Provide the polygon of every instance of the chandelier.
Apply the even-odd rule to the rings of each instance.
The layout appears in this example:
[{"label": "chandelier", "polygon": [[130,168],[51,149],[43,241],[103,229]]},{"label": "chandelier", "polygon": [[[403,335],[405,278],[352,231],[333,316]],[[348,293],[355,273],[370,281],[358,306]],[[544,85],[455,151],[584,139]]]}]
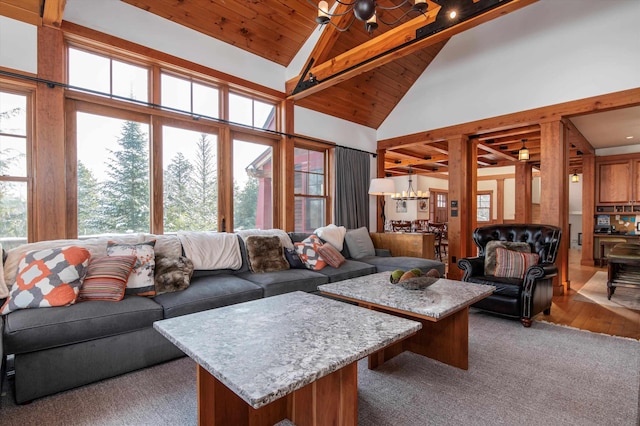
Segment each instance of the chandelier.
[{"label": "chandelier", "polygon": [[395,193],[390,197],[394,200],[423,200],[429,198],[429,191],[417,191],[413,188],[412,181],[412,175],[413,173],[411,165],[409,165],[408,173],[408,186],[407,190],[400,193]]},{"label": "chandelier", "polygon": [[[329,11],[328,2],[324,0],[318,2],[317,7],[311,0],[307,0],[318,9],[318,14],[315,22],[321,25],[331,24],[339,31],[343,32],[348,30],[356,19],[363,22],[366,32],[371,33],[378,28],[378,20],[384,24],[389,26],[394,25],[409,14],[414,12],[424,14],[428,7],[426,0],[415,0],[411,8],[400,17],[394,21],[388,22],[379,17],[376,10],[394,10],[404,6],[410,2],[410,0],[404,0],[398,5],[386,7],[378,5],[375,0],[360,0],[346,1],[336,0],[339,4],[347,6],[347,10],[342,13],[333,13]],[[343,16],[352,12],[354,16],[346,27],[341,28],[334,24],[330,18]]]}]

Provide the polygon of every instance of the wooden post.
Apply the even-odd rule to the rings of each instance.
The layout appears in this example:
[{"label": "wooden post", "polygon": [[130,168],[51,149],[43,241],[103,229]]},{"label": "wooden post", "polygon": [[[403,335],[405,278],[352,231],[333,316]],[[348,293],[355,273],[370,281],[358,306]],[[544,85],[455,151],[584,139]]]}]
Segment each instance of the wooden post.
[{"label": "wooden post", "polygon": [[594,216],[595,212],[595,154],[584,154],[582,161],[582,237],[582,253],[581,264],[584,265],[594,266],[594,245],[593,232],[595,224]]},{"label": "wooden post", "polygon": [[[274,223],[274,228],[279,226],[286,231],[291,232],[295,230],[295,213],[294,184],[295,180],[293,175],[295,159],[294,157],[295,145],[294,138],[283,136],[281,140],[280,147],[282,161],[281,172],[282,191],[280,198],[282,202],[282,219],[283,223],[279,224]],[[287,134],[294,134],[294,102],[287,99],[284,103],[284,129]]]},{"label": "wooden post", "polygon": [[[76,190],[67,187],[65,172],[65,122],[64,89],[60,87],[50,87],[45,83],[38,83],[35,98],[35,136],[33,146],[33,165],[35,169],[33,191],[33,237],[35,241],[67,238],[67,216],[66,201],[68,191]],[[38,43],[38,77],[55,82],[66,82],[65,65],[61,58],[65,58],[62,31],[49,27],[40,26],[37,33]]]},{"label": "wooden post", "polygon": [[560,227],[563,233],[555,263],[559,272],[558,276],[554,281],[554,296],[563,294],[565,284],[567,290],[571,289],[568,274],[568,254],[569,240],[568,207],[569,199],[568,192],[569,178],[568,174],[569,162],[569,150],[565,128],[562,122],[560,120],[540,123],[541,131],[541,192],[540,209],[543,222]]},{"label": "wooden post", "polygon": [[447,277],[451,279],[460,279],[463,275],[457,265],[457,260],[462,257],[467,257],[475,254],[472,236],[473,231],[477,225],[477,140],[469,140],[464,134],[454,138],[448,139],[449,159],[449,192],[448,237],[449,241],[448,254],[448,272]]},{"label": "wooden post", "polygon": [[[497,184],[496,205],[497,214],[496,212],[496,218],[495,223],[504,223],[504,184],[505,178],[499,178],[496,180]],[[493,218],[490,219],[493,221]]]},{"label": "wooden post", "polygon": [[[385,149],[377,149],[377,168],[376,177],[381,178],[385,177]],[[385,196],[376,196],[376,232],[385,232],[384,224],[382,220],[382,207],[380,202],[380,198]],[[388,209],[391,206],[384,206]]]},{"label": "wooden post", "polygon": [[516,163],[515,172],[515,223],[532,223],[532,165],[527,162],[519,162]]}]

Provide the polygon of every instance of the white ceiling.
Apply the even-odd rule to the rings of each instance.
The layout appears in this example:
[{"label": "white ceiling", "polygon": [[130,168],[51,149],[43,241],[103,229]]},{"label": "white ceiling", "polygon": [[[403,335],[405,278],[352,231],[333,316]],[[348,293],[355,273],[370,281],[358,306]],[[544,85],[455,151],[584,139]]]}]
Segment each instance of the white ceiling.
[{"label": "white ceiling", "polygon": [[[640,106],[602,112],[594,113],[571,118],[571,120],[592,146],[597,149],[635,145],[640,145]],[[628,136],[633,136],[633,139],[627,139]]]}]

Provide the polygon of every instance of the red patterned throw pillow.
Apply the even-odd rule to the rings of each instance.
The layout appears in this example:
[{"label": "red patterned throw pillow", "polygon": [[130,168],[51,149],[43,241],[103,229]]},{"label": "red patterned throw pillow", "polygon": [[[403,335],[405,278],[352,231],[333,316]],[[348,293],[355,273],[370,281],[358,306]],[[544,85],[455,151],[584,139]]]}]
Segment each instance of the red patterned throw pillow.
[{"label": "red patterned throw pillow", "polygon": [[308,269],[316,270],[320,270],[326,266],[326,263],[319,253],[318,249],[323,244],[319,237],[312,235],[301,242],[294,244],[300,258]]},{"label": "red patterned throw pillow", "polygon": [[86,276],[80,290],[77,302],[94,300],[111,301],[116,302],[123,299],[128,278],[137,260],[137,256],[103,256],[92,259],[89,263]]},{"label": "red patterned throw pillow", "polygon": [[539,259],[539,255],[535,253],[526,253],[509,250],[498,247],[496,250],[496,263],[495,276],[498,277],[523,279],[526,272],[529,267],[538,264]]},{"label": "red patterned throw pillow", "polygon": [[88,249],[74,246],[60,248],[39,250],[25,253],[19,261],[15,284],[11,288],[10,294],[1,311],[3,315],[19,309],[60,306],[65,306],[75,303],[81,285],[85,276],[90,257]]},{"label": "red patterned throw pillow", "polygon": [[327,242],[318,248],[319,253],[329,266],[335,268],[339,268],[346,261],[344,257],[333,245]]}]

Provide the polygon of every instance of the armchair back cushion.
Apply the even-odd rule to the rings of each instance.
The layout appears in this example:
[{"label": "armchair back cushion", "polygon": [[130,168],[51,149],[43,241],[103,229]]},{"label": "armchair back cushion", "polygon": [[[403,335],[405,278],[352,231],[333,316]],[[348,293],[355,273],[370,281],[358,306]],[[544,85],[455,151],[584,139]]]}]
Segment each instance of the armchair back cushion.
[{"label": "armchair back cushion", "polygon": [[486,256],[486,248],[489,241],[495,240],[513,242],[524,242],[529,244],[532,253],[537,253],[540,257],[540,263],[554,263],[556,258],[559,243],[561,235],[561,229],[555,226],[539,224],[499,224],[480,227],[475,229],[473,235],[473,239],[479,250],[479,256]]}]

